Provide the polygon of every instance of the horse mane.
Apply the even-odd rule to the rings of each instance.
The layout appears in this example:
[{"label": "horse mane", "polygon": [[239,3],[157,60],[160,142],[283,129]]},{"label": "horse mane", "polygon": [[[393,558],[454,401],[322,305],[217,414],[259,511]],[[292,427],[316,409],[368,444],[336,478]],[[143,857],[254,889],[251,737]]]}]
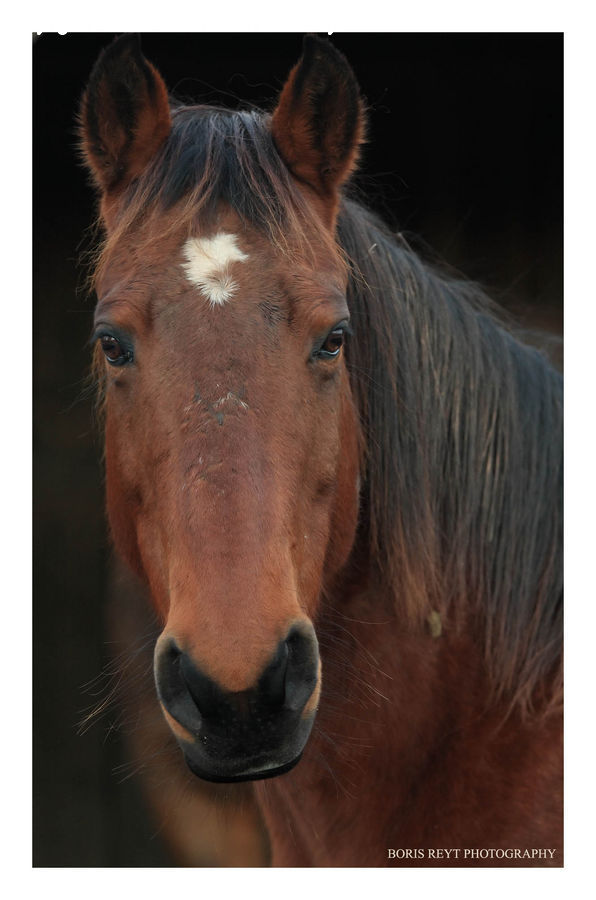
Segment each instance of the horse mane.
[{"label": "horse mane", "polygon": [[539,349],[524,345],[500,319],[496,308],[476,284],[443,273],[421,260],[403,240],[359,204],[345,200],[339,220],[338,239],[353,267],[348,296],[355,338],[348,344],[348,361],[368,446],[364,531],[372,551],[408,622],[416,622],[436,611],[448,627],[460,628],[471,615],[483,620],[485,657],[497,696],[508,697],[526,713],[536,706],[559,704],[561,688],[562,566],[562,379]]},{"label": "horse mane", "polygon": [[[404,624],[414,626],[438,612],[445,629],[459,629],[471,617],[482,622],[485,657],[496,695],[508,699],[524,712],[559,703],[561,690],[562,392],[561,378],[538,350],[524,345],[500,319],[480,287],[432,268],[361,204],[344,198],[339,213],[337,239],[328,248],[343,259],[349,274],[348,299],[354,332],[347,345],[347,362],[366,441],[366,470],[363,474],[360,538],[367,543],[378,577],[394,595]],[[134,226],[136,235],[163,235],[163,230],[143,226],[155,215],[174,208],[173,227],[193,227],[199,216],[210,217],[222,202],[232,207],[243,221],[264,231],[284,253],[295,247],[330,240],[317,224],[278,154],[268,127],[269,116],[259,111],[232,111],[208,106],[173,106],[171,134],[146,172],[125,190],[118,222],[99,252],[96,273],[101,271],[119,238]]]}]

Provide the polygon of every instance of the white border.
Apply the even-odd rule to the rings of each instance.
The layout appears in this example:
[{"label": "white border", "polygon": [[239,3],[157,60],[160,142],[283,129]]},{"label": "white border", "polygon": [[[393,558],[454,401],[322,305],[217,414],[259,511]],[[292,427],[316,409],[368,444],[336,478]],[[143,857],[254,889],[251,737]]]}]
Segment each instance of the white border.
[{"label": "white border", "polygon": [[[393,5],[392,15],[376,6],[300,2],[296,16],[271,5],[190,3],[162,4],[159,9],[103,2],[93,5],[76,3],[29,3],[26,11],[13,13],[5,28],[2,88],[3,123],[9,123],[2,140],[5,204],[2,228],[5,268],[5,333],[1,406],[5,430],[2,448],[5,549],[4,609],[5,651],[2,656],[3,716],[2,764],[4,809],[1,821],[5,881],[10,891],[19,878],[19,893],[36,889],[48,897],[127,895],[159,896],[185,886],[203,895],[233,890],[249,896],[303,897],[305,889],[362,896],[386,890],[400,894],[412,888],[424,897],[455,890],[462,896],[502,897],[503,892],[538,892],[542,898],[580,895],[583,880],[593,884],[591,831],[595,796],[585,796],[593,782],[592,695],[585,690],[593,679],[595,590],[591,562],[595,553],[594,436],[593,359],[596,355],[594,268],[594,103],[593,35],[588,4],[506,1],[495,4],[440,2]],[[236,31],[566,31],[565,289],[566,343],[566,570],[567,592],[566,639],[567,671],[566,870],[422,869],[294,870],[290,876],[283,870],[189,870],[31,869],[30,711],[23,699],[30,696],[28,645],[31,632],[30,598],[31,498],[31,365],[26,349],[31,331],[30,196],[30,161],[31,32],[35,30],[108,31],[226,31],[231,21]]]}]

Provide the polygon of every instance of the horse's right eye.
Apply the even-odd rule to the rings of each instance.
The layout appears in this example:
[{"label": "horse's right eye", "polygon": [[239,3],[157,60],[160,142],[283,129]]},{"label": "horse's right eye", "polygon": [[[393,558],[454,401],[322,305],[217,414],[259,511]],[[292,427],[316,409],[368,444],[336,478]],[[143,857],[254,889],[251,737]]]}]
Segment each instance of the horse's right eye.
[{"label": "horse's right eye", "polygon": [[122,365],[128,362],[132,361],[132,351],[124,348],[119,340],[112,335],[102,335],[100,339],[103,352],[108,362],[112,365]]}]

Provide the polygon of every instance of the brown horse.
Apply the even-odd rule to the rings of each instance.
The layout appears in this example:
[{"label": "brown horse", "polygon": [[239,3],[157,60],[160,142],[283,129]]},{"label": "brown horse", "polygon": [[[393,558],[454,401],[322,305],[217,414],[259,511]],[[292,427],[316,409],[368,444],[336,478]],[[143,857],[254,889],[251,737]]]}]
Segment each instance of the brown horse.
[{"label": "brown horse", "polygon": [[345,192],[365,134],[365,108],[350,66],[329,42],[309,36],[272,114],[176,104],[134,37],[124,36],[105,49],[95,65],[81,107],[83,155],[98,188],[105,239],[95,267],[97,368],[104,410],[108,517],[116,549],[148,589],[162,628],[154,654],[155,683],[162,711],[193,774],[212,782],[252,781],[269,831],[274,865],[338,866],[561,865],[561,379],[540,352],[520,342],[477,287],[432,268]]}]

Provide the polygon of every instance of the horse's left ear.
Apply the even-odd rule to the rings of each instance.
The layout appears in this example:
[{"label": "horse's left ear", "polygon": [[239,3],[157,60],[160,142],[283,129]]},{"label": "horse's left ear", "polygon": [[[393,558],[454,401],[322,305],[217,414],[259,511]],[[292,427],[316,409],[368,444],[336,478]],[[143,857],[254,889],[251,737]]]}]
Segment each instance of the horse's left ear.
[{"label": "horse's left ear", "polygon": [[339,190],[356,166],[360,146],[364,139],[365,123],[364,106],[355,76],[345,57],[328,41],[313,35],[307,35],[304,39],[302,57],[290,73],[272,117],[271,129],[278,151],[295,177],[312,188],[324,202],[328,224],[333,224],[339,198]]},{"label": "horse's left ear", "polygon": [[80,118],[81,145],[84,159],[105,199],[110,199],[116,196],[136,177],[144,170],[170,132],[171,122],[167,89],[158,71],[142,54],[138,35],[122,35],[102,51],[93,69],[81,103]]}]

